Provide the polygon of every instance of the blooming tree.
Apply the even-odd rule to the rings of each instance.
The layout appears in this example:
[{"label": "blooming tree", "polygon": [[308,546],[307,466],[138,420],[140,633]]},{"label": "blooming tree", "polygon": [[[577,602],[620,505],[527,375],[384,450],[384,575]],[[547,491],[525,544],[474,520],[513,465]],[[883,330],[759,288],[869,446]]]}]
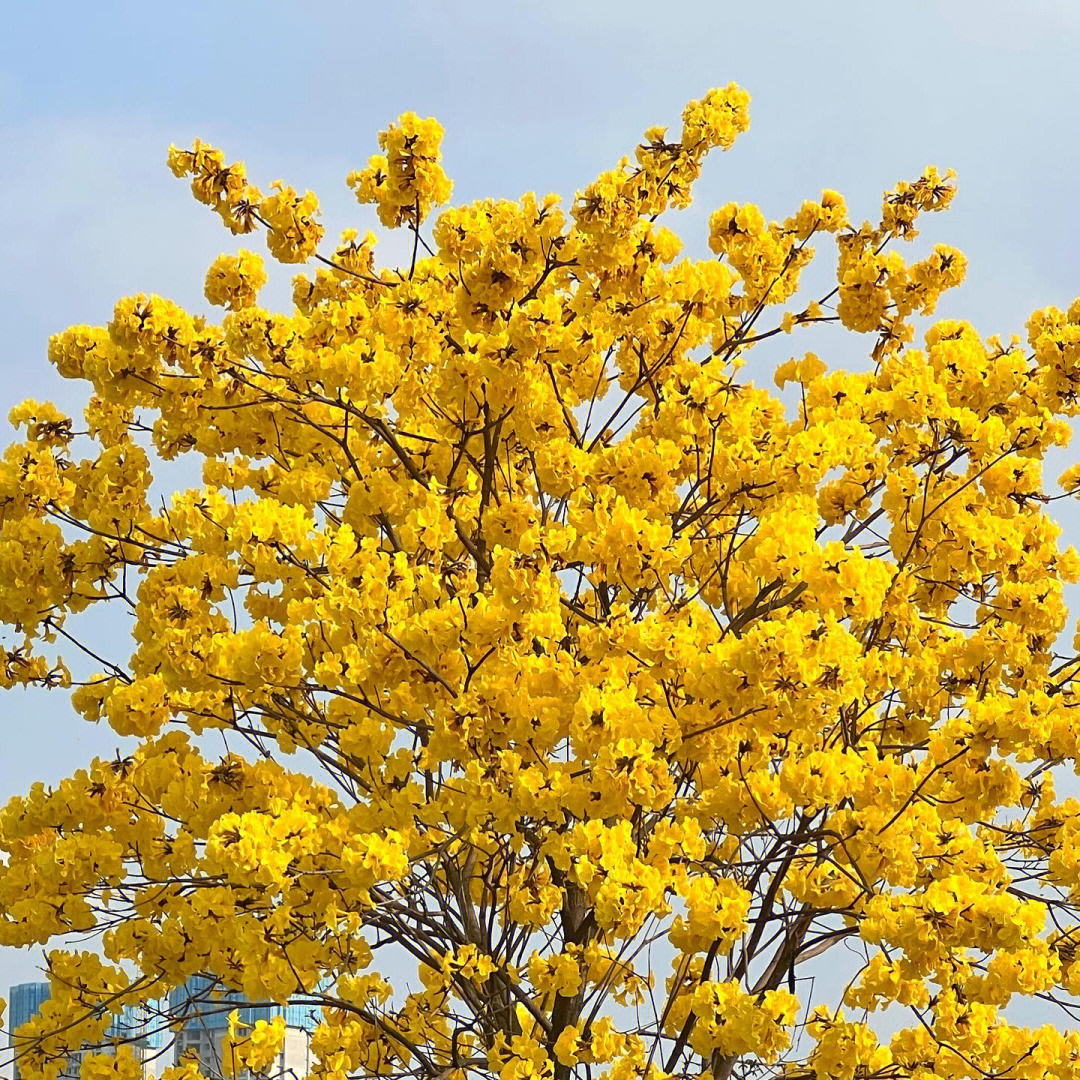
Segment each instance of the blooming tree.
[{"label": "blooming tree", "polygon": [[[1041,461],[1068,441],[1080,383],[1080,304],[1034,312],[1024,340],[985,340],[965,321],[934,322],[916,346],[915,322],[964,277],[965,258],[947,245],[906,260],[921,215],[948,207],[953,177],[932,169],[886,193],[879,222],[854,226],[833,190],[770,223],[754,205],[726,204],[709,217],[710,259],[688,259],[659,216],[687,206],[707,152],[729,147],[748,124],[748,94],[733,84],[687,105],[677,135],[659,127],[564,209],[555,195],[450,207],[438,123],[407,113],[380,135],[381,152],[347,179],[358,199],[411,241],[407,266],[377,266],[372,232],[325,247],[316,197],[277,182],[267,195],[213,147],[172,148],[168,164],[236,235],[262,232],[275,260],[312,268],[295,278],[291,313],[258,306],[264,263],[249,249],[214,260],[204,286],[219,322],[147,294],[121,299],[108,326],[74,326],[50,340],[50,362],[91,389],[81,423],[32,400],[13,410],[22,435],[0,463],[0,685],[69,689],[77,713],[133,739],[132,749],[9,802],[0,819],[0,943],[47,946],[52,999],[20,1035],[22,1076],[51,1080],[71,1048],[100,1042],[119,1009],[144,1004],[162,1026],[177,1019],[155,1002],[196,974],[253,1002],[308,1002],[315,1013],[312,1078],[663,1080],[667,1077],[1078,1078],[1080,1038],[1064,1024],[1080,984],[1080,801],[1055,795],[1054,779],[1078,761],[1077,656],[1062,651],[1065,585],[1080,579],[1080,560],[1046,510]],[[812,353],[760,364],[817,323],[864,337],[866,365],[832,371]],[[232,1028],[221,1068],[273,1074],[283,1027]],[[201,463],[201,483],[161,501],[151,496],[151,465],[183,456]],[[810,301],[799,281],[819,241],[836,244],[836,286]],[[101,604],[130,613],[134,651],[92,635]],[[139,1064],[126,1049],[87,1057],[83,1075],[131,1080]],[[1046,1024],[1024,1027],[1007,1005],[1038,998]],[[167,1080],[216,1075],[218,1063],[185,1059]]]}]

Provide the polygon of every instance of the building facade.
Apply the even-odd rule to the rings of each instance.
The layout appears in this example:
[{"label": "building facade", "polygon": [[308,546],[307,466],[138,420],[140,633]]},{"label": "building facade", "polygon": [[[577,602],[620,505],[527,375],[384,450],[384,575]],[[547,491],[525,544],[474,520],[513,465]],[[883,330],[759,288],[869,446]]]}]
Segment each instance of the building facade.
[{"label": "building facade", "polygon": [[[158,1015],[151,1020],[127,1006],[113,1022],[106,1036],[117,1041],[114,1047],[93,1048],[93,1053],[112,1053],[116,1044],[129,1044],[142,1065],[143,1080],[154,1080],[165,1067],[177,1063],[184,1054],[195,1054],[203,1072],[207,1077],[222,1077],[222,1048],[228,1033],[228,1014],[237,1008],[241,1024],[251,1025],[283,1014],[286,1024],[285,1038],[276,1066],[268,1070],[267,1076],[301,1080],[310,1072],[310,1035],[318,1021],[312,1006],[251,1006],[236,992],[215,992],[215,981],[195,976],[169,994],[167,1008],[169,1019],[183,1022],[178,1032],[158,1031],[165,1023]],[[35,982],[11,986],[9,1012],[10,1047],[14,1052],[14,1080],[21,1080],[18,1057],[19,1044],[17,1029],[37,1014],[50,995],[49,982]],[[70,1054],[60,1074],[61,1080],[78,1080],[82,1058],[90,1049]],[[247,1070],[237,1070],[237,1080],[252,1080]],[[163,1012],[167,1002],[161,1002]]]},{"label": "building facade", "polygon": [[[260,1020],[269,1022],[278,1016],[284,1016],[286,1027],[285,1036],[277,1064],[266,1071],[269,1077],[287,1076],[292,1080],[303,1080],[311,1069],[310,1036],[318,1021],[313,1006],[296,1005],[249,1005],[240,993],[215,990],[215,981],[202,977],[192,977],[184,986],[175,988],[169,995],[169,1016],[175,1020],[185,1019],[176,1036],[170,1063],[178,1062],[185,1053],[193,1053],[198,1059],[206,1076],[224,1076],[222,1057],[223,1046],[228,1035],[228,1016],[236,1008],[240,1023],[250,1027]],[[237,1080],[251,1080],[248,1070],[238,1069]]]},{"label": "building facade", "polygon": [[36,1016],[45,1000],[50,996],[50,986],[48,982],[27,982],[10,987],[8,1013],[9,1047],[12,1051],[14,1080],[21,1080],[18,1051],[20,1047],[16,1035],[18,1028]]},{"label": "building facade", "polygon": [[[25,1044],[18,1039],[18,1029],[37,1015],[50,996],[50,984],[46,981],[17,984],[10,988],[10,1001],[8,1017],[9,1037],[9,1048],[12,1052],[14,1080],[21,1080],[19,1052]],[[115,1053],[116,1046],[122,1042],[130,1045],[135,1056],[143,1062],[143,1074],[149,1080],[161,1070],[147,1070],[153,1040],[147,1033],[146,1024],[138,1018],[134,1009],[125,1006],[120,1015],[113,1020],[106,1032],[106,1038],[116,1041],[110,1046],[94,1047],[92,1053]],[[72,1053],[65,1061],[60,1073],[62,1080],[77,1080],[80,1074],[81,1061],[89,1049]]]}]

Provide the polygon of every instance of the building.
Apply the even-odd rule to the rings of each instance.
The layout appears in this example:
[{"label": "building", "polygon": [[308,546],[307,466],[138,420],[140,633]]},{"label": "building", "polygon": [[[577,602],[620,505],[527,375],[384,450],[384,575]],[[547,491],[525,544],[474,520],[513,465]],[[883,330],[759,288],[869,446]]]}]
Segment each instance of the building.
[{"label": "building", "polygon": [[[190,1051],[196,1053],[206,1075],[222,1075],[222,1045],[228,1034],[228,1015],[235,1008],[242,1024],[251,1026],[260,1020],[269,1021],[279,1015],[284,1015],[286,1026],[285,1037],[276,1067],[267,1070],[270,1077],[281,1075],[303,1080],[311,1069],[310,1035],[318,1021],[314,1007],[291,1004],[284,1006],[250,1006],[239,993],[214,991],[214,980],[193,976],[184,986],[176,988],[169,995],[169,1014],[173,1019],[190,1016],[176,1036],[173,1061],[179,1061],[182,1055]],[[247,1080],[249,1075],[246,1070],[238,1070],[238,1080]]]},{"label": "building", "polygon": [[[250,1006],[235,992],[218,993],[214,980],[195,976],[169,994],[167,1005],[168,1019],[185,1021],[174,1037],[164,1028],[166,1020],[156,1010],[166,1011],[163,1001],[146,1013],[126,1006],[107,1031],[107,1037],[129,1045],[142,1063],[143,1080],[152,1080],[167,1066],[175,1063],[187,1052],[195,1052],[206,1076],[221,1076],[222,1044],[228,1033],[228,1014],[238,1008],[240,1022],[248,1026],[284,1014],[287,1027],[278,1065],[267,1072],[270,1077],[281,1076],[303,1080],[311,1069],[310,1035],[318,1021],[312,1006]],[[22,983],[11,988],[9,1012],[10,1048],[17,1051],[16,1029],[38,1014],[50,994],[49,982]],[[60,1074],[61,1080],[79,1080],[81,1060],[88,1050],[71,1054]],[[14,1054],[14,1080],[21,1080],[18,1059]],[[237,1080],[250,1080],[247,1070],[239,1070]],[[109,1053],[113,1047],[94,1047],[92,1052]]]},{"label": "building", "polygon": [[[20,1080],[18,1028],[36,1016],[50,996],[50,984],[46,981],[19,984],[11,987],[8,1019],[9,1033],[9,1047],[13,1052],[13,1080]],[[130,1043],[136,1056],[144,1062],[143,1075],[149,1080],[161,1069],[148,1068],[154,1039],[148,1035],[145,1022],[140,1020],[132,1008],[125,1006],[120,1015],[115,1018],[106,1032],[107,1038]],[[79,1077],[82,1058],[87,1051],[74,1052],[64,1064],[60,1076],[69,1080]],[[114,1046],[94,1047],[92,1052],[103,1053],[116,1052]]]},{"label": "building", "polygon": [[18,1028],[37,1015],[43,1003],[50,995],[50,984],[46,982],[27,982],[10,987],[8,1014],[9,1047],[13,1052],[13,1072],[14,1080],[20,1080],[20,1071],[17,1053],[18,1045],[15,1034]]}]

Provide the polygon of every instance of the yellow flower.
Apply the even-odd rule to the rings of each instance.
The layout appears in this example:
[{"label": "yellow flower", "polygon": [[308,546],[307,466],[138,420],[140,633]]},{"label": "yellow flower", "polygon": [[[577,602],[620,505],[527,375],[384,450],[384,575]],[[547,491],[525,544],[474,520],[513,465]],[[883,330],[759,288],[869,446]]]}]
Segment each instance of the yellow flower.
[{"label": "yellow flower", "polygon": [[266,283],[266,275],[261,257],[250,251],[242,250],[235,256],[223,255],[218,257],[211,266],[206,277],[205,294],[208,301],[213,304],[227,307],[232,310],[254,306],[258,291]]}]

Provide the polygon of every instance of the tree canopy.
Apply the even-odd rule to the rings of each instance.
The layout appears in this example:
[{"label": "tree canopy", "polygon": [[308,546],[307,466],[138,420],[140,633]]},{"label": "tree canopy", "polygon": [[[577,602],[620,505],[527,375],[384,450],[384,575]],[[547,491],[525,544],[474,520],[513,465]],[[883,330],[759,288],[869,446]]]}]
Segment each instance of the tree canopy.
[{"label": "tree canopy", "polygon": [[[358,200],[412,242],[406,266],[377,265],[373,231],[326,246],[316,196],[277,182],[265,193],[214,147],[171,148],[168,164],[237,236],[262,232],[274,260],[309,267],[295,278],[289,313],[260,307],[264,261],[246,248],[213,261],[204,288],[218,321],[152,294],[122,298],[107,326],[74,326],[50,339],[49,359],[62,376],[90,384],[82,421],[30,400],[11,414],[21,434],[0,463],[0,684],[68,691],[75,711],[136,741],[50,789],[38,783],[0,813],[0,944],[47,947],[52,999],[22,1032],[21,1076],[51,1080],[71,1048],[103,1041],[114,1013],[143,1003],[167,1025],[166,993],[197,974],[254,1002],[306,1002],[316,1011],[311,1078],[663,1080],[667,1077],[1080,1078],[1080,1035],[1067,1029],[1080,987],[1080,800],[1058,796],[1080,756],[1065,586],[1080,579],[1080,559],[1047,509],[1080,483],[1080,465],[1044,491],[1043,457],[1068,443],[1080,382],[1080,303],[1033,312],[1025,338],[985,339],[966,321],[920,322],[964,276],[965,257],[941,243],[908,260],[902,245],[955,195],[951,174],[933,168],[885,193],[878,223],[851,224],[842,196],[828,189],[777,223],[750,204],[725,204],[709,216],[709,258],[690,259],[660,216],[687,206],[708,151],[729,149],[748,124],[748,94],[731,84],[687,105],[678,134],[652,126],[632,153],[564,204],[553,194],[452,206],[437,121],[406,113],[379,135],[380,152],[347,179]],[[233,1026],[221,1067],[273,1074],[282,1026]],[[816,326],[860,337],[864,366],[839,371],[793,342]],[[201,482],[161,500],[151,490],[154,464],[183,457],[201,465]],[[836,284],[815,298],[799,283],[819,241],[835,247]],[[86,1058],[84,1077],[134,1080],[139,1065],[125,1050]],[[128,613],[132,641],[103,638],[92,612],[106,605]],[[186,1059],[167,1080],[217,1076],[217,1063]],[[1021,1022],[1024,999],[1039,1005],[1039,1026]]]}]

